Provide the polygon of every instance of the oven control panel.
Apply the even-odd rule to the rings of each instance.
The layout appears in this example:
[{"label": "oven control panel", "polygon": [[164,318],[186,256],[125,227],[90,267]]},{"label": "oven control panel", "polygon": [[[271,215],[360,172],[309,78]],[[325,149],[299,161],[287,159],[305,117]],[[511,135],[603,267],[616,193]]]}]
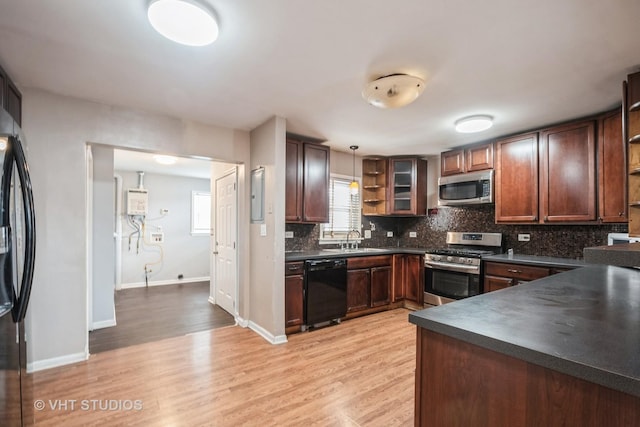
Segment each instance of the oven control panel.
[{"label": "oven control panel", "polygon": [[444,263],[455,264],[460,264],[474,266],[480,266],[481,258],[474,258],[459,256],[454,256],[434,254],[425,254],[425,263],[432,262]]}]

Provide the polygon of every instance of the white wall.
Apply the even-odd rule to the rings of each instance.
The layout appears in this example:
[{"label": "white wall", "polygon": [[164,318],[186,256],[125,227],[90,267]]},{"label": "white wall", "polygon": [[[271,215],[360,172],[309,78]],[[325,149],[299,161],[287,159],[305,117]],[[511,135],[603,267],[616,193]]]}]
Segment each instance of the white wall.
[{"label": "white wall", "polygon": [[[265,217],[264,224],[250,224],[251,242],[251,271],[252,283],[250,295],[251,318],[250,327],[262,334],[265,338],[274,343],[287,341],[283,330],[285,326],[284,313],[284,255],[285,207],[285,158],[286,120],[275,117],[252,131],[250,136],[251,152],[251,171],[262,165],[265,169]],[[266,226],[266,236],[261,235],[260,230],[262,225]]]},{"label": "white wall", "polygon": [[[34,192],[38,240],[32,296],[28,314],[28,360],[31,371],[85,359],[88,351],[87,304],[86,158],[85,149],[87,143],[107,144],[116,147],[138,149],[183,155],[196,155],[229,162],[249,164],[250,156],[249,134],[245,131],[216,127],[169,117],[60,96],[34,89],[20,88],[23,95],[23,122],[29,148],[28,156]],[[240,184],[239,253],[241,265],[251,264],[249,253],[249,216],[245,204],[249,196],[247,187]],[[249,291],[249,274],[240,274],[240,295]],[[243,301],[239,308],[241,315],[249,318],[248,301]]]},{"label": "white wall", "polygon": [[114,165],[113,148],[96,146],[92,148],[93,168],[93,187],[92,192],[93,196],[92,239],[92,256],[93,260],[92,273],[93,288],[92,293],[92,327],[96,329],[115,325],[115,304],[114,300],[115,284],[115,272],[114,268],[115,258],[114,225],[115,221],[114,214],[115,210],[113,166]]},{"label": "white wall", "polygon": [[[179,282],[178,275],[182,274],[185,281],[192,279],[209,279],[209,234],[191,235],[191,205],[192,191],[210,191],[210,179],[204,179],[149,173],[143,175],[144,188],[148,191],[149,209],[146,224],[146,244],[141,239],[139,254],[137,248],[137,235],[132,236],[130,249],[128,237],[135,229],[128,224],[126,213],[126,189],[138,188],[138,173],[130,171],[116,171],[122,178],[123,187],[122,201],[122,250],[122,288],[144,285],[145,279],[145,263],[154,263],[162,259],[161,263],[147,266],[151,271],[148,275],[149,286],[159,282],[165,283],[173,281]],[[150,232],[157,231],[157,227],[161,227],[164,234],[164,242],[156,246],[149,243]],[[169,213],[161,216],[160,209],[168,209]]]}]

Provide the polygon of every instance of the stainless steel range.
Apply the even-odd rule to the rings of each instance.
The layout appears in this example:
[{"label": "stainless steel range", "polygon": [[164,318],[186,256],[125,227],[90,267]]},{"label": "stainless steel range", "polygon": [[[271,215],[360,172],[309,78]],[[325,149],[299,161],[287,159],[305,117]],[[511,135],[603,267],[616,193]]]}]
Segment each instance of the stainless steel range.
[{"label": "stainless steel range", "polygon": [[481,290],[481,257],[501,253],[503,249],[501,233],[480,233],[448,232],[446,238],[447,248],[427,252],[425,256],[425,281],[424,300],[425,306],[438,305],[479,294]]}]

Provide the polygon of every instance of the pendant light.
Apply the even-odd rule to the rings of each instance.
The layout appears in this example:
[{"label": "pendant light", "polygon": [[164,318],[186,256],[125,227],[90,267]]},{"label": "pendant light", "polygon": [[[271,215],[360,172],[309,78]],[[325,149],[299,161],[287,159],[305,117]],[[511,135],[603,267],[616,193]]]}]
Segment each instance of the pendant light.
[{"label": "pendant light", "polygon": [[357,195],[359,192],[359,184],[357,180],[355,178],[355,151],[359,148],[357,145],[353,145],[349,147],[352,150],[353,154],[353,177],[352,181],[349,186],[351,195]]}]

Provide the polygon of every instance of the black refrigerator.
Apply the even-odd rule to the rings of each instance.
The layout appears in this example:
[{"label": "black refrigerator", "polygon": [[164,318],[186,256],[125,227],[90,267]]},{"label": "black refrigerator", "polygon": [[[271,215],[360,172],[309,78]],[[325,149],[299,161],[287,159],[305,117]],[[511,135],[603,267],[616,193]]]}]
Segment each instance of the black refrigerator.
[{"label": "black refrigerator", "polygon": [[30,389],[26,373],[26,348],[24,320],[28,305],[33,276],[35,256],[35,221],[31,183],[23,146],[25,140],[20,128],[6,111],[0,108],[0,160],[2,167],[2,174],[0,182],[0,426],[20,426],[31,423],[32,415]]}]

